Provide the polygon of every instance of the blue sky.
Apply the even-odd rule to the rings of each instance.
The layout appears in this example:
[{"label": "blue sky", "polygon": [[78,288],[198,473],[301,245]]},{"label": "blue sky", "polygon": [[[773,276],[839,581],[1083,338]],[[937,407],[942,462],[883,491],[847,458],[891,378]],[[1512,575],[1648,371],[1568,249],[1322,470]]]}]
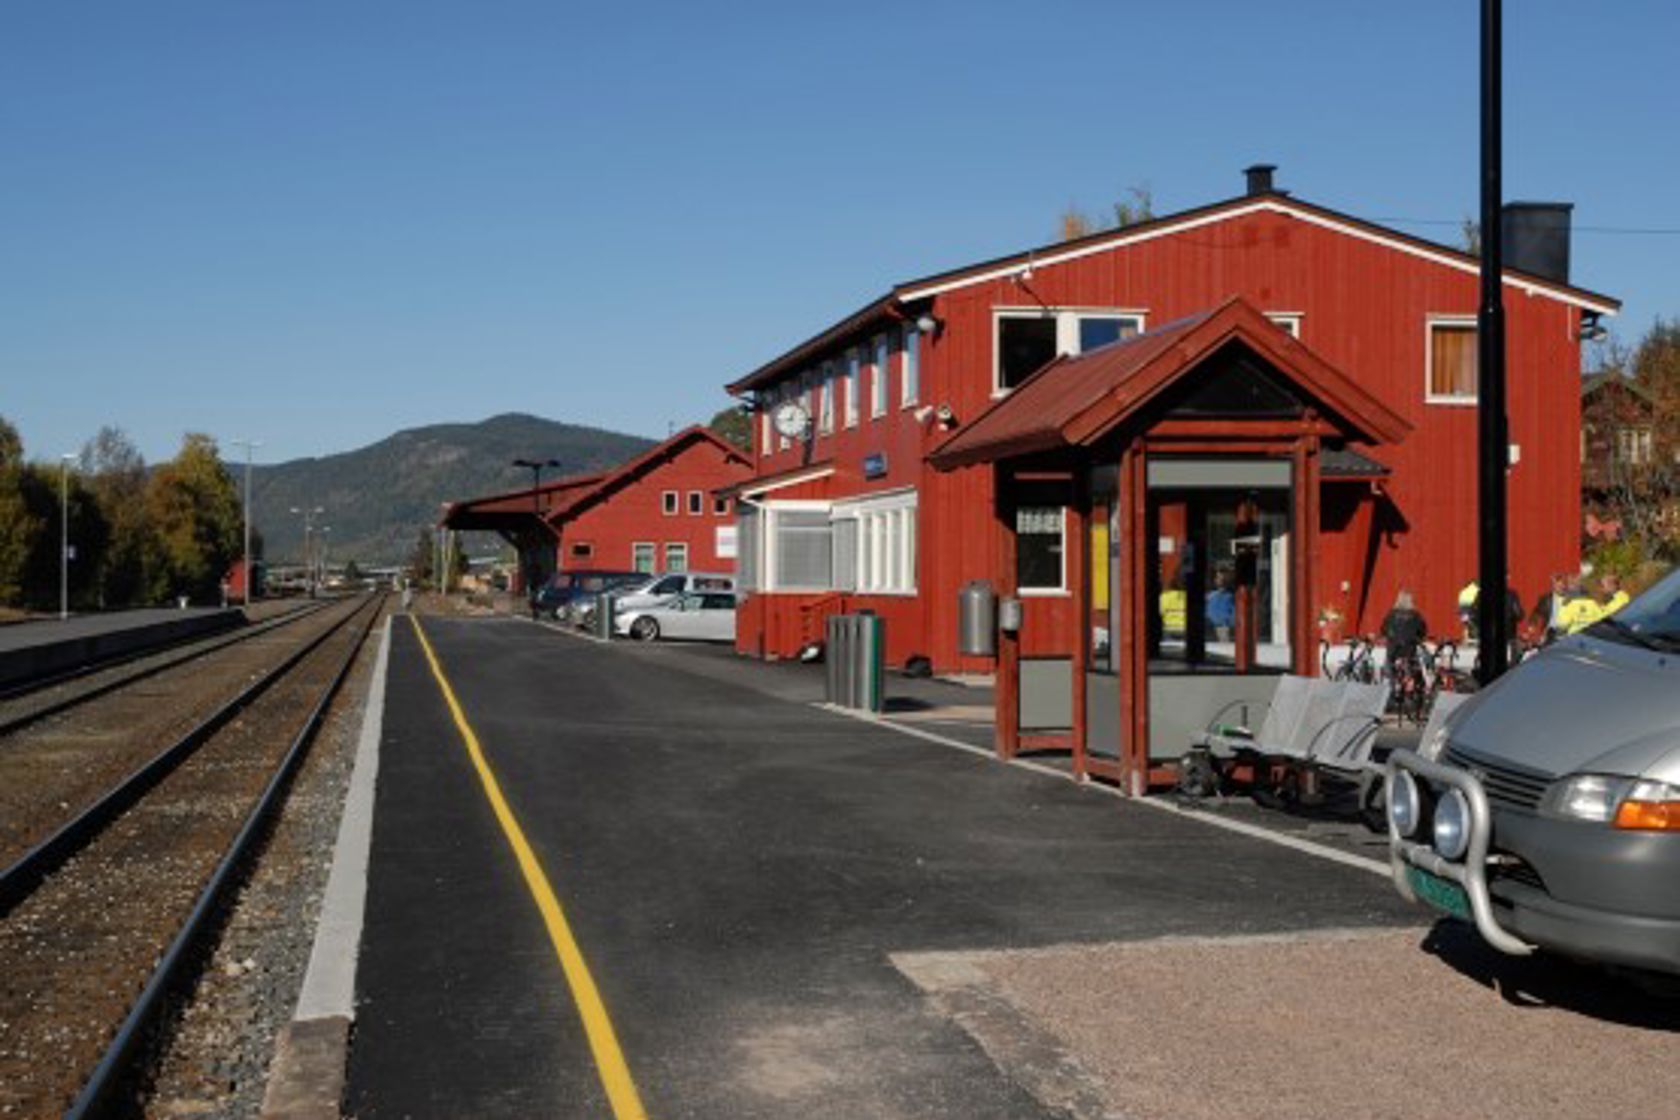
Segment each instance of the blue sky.
[{"label": "blue sky", "polygon": [[[1279,184],[1308,199],[1364,216],[1453,222],[1476,211],[1476,7],[1472,0],[1357,3],[595,4],[388,0],[10,4],[0,16],[0,412],[17,424],[33,457],[76,448],[104,423],[126,428],[151,460],[171,456],[184,430],[263,440],[263,462],[351,449],[407,426],[520,410],[654,437],[725,405],[721,385],[903,279],[1045,241],[1069,202],[1095,210],[1143,183],[1163,213],[1238,194],[1244,164],[1278,162]],[[1635,339],[1656,315],[1680,316],[1680,237],[1593,232],[1590,227],[1680,228],[1673,45],[1680,40],[1680,4],[1507,2],[1506,196],[1575,201],[1574,279],[1626,300],[1617,333]],[[1450,240],[1454,225],[1400,227]]]}]

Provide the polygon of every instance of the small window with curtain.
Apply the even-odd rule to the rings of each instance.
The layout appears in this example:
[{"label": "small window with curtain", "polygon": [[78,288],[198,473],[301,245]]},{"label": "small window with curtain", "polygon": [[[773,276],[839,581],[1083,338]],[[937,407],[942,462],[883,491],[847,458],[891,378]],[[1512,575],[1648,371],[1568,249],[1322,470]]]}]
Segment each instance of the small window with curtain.
[{"label": "small window with curtain", "polygon": [[1477,396],[1477,333],[1474,321],[1430,321],[1429,328],[1427,400],[1432,403],[1475,403]]},{"label": "small window with curtain", "polygon": [[650,542],[637,542],[632,544],[632,571],[651,574],[655,571],[656,563],[656,546]]},{"label": "small window with curtain", "polygon": [[1024,594],[1065,591],[1063,524],[1063,509],[1051,506],[1023,506],[1016,510],[1017,587]]},{"label": "small window with curtain", "polygon": [[672,573],[684,573],[688,571],[688,544],[683,542],[669,542],[664,545],[665,553],[665,571]]}]

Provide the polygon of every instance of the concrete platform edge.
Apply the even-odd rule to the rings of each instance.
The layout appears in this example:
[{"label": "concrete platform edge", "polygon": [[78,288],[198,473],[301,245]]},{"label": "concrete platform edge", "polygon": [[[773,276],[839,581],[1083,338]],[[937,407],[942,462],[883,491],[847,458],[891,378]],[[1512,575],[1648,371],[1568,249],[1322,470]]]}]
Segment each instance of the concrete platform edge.
[{"label": "concrete platform edge", "polygon": [[351,1027],[355,1017],[355,977],[365,906],[374,806],[393,616],[387,617],[368,690],[351,778],[334,848],[333,859],[309,961],[293,1020],[282,1033],[271,1068],[261,1115],[270,1120],[338,1116],[346,1072]]}]

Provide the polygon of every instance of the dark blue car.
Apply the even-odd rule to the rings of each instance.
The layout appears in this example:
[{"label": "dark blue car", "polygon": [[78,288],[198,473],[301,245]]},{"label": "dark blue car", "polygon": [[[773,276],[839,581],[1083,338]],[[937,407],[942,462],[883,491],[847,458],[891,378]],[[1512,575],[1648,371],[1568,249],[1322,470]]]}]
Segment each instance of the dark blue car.
[{"label": "dark blue car", "polygon": [[578,570],[557,573],[539,589],[532,602],[533,614],[557,617],[566,608],[581,599],[590,599],[597,594],[648,578],[647,574],[638,572]]}]

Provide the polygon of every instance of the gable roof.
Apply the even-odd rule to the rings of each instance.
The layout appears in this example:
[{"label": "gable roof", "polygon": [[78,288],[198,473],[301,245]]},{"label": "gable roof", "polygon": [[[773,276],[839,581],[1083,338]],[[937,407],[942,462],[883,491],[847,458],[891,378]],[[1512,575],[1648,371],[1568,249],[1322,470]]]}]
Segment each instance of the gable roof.
[{"label": "gable roof", "polygon": [[1239,341],[1333,413],[1351,437],[1371,442],[1396,442],[1411,430],[1408,422],[1239,297],[1232,297],[1214,308],[1076,357],[1059,356],[1037,371],[929,455],[936,468],[945,469],[1093,442],[1161,398],[1163,392],[1231,343]]},{"label": "gable roof", "polygon": [[602,471],[566,476],[543,483],[535,489],[529,487],[449,503],[439,523],[441,527],[463,530],[495,531],[532,517],[538,508],[545,513],[566,503],[577,492],[594,486],[606,476]]},{"label": "gable roof", "polygon": [[1607,387],[1616,387],[1626,391],[1648,403],[1654,403],[1649,391],[1635,379],[1624,375],[1617,370],[1604,370],[1583,376],[1581,387],[1581,396],[1585,401]]},{"label": "gable roof", "polygon": [[592,485],[583,488],[545,513],[545,520],[553,524],[573,518],[586,509],[616,492],[648,471],[673,459],[694,444],[709,443],[724,453],[726,457],[750,469],[751,461],[741,449],[718,436],[703,425],[695,424],[676,433],[665,440],[608,472]]},{"label": "gable roof", "polygon": [[[1026,267],[1046,267],[1097,253],[1260,212],[1280,213],[1471,274],[1479,274],[1480,258],[1457,248],[1427,240],[1275,191],[1256,195],[1244,195],[1120,228],[1018,252],[899,283],[857,311],[726,386],[728,392],[737,395],[776,381],[816,355],[857,336],[911,319],[907,306],[961,287],[1007,277]],[[1620,301],[1600,293],[1511,268],[1504,269],[1504,282],[1527,294],[1544,296],[1602,314],[1615,314],[1621,307]]]}]

